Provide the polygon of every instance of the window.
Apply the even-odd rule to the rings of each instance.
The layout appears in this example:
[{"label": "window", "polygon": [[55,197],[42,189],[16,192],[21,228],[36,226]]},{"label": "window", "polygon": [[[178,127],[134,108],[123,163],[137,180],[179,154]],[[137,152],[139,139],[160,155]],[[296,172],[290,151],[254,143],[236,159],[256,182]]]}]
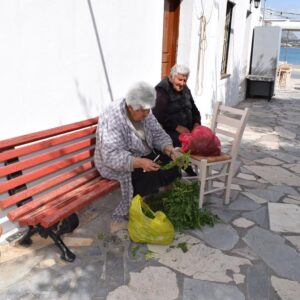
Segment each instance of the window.
[{"label": "window", "polygon": [[225,23],[224,36],[223,51],[222,56],[221,75],[225,75],[227,72],[228,57],[229,49],[230,38],[231,30],[231,25],[233,8],[235,4],[231,2],[227,2],[226,15]]}]

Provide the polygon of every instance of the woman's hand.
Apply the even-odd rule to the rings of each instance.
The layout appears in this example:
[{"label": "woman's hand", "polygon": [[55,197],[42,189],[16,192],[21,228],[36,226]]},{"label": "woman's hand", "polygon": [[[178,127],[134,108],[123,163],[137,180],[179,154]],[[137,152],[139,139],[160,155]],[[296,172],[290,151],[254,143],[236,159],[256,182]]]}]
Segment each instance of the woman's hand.
[{"label": "woman's hand", "polygon": [[160,165],[159,165],[151,160],[146,158],[143,158],[137,157],[133,159],[133,167],[136,168],[141,168],[145,171],[144,172],[158,171],[160,169]]},{"label": "woman's hand", "polygon": [[189,129],[181,125],[177,125],[176,129],[175,130],[179,133],[189,133],[190,132]]}]

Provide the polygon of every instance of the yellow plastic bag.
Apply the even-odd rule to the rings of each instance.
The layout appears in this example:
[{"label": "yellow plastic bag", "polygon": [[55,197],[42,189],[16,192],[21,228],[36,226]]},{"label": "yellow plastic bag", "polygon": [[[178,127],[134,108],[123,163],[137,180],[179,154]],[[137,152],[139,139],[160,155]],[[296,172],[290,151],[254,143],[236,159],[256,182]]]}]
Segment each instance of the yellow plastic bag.
[{"label": "yellow plastic bag", "polygon": [[128,229],[130,237],[134,242],[139,243],[145,243],[166,245],[172,243],[174,236],[174,227],[170,221],[162,211],[153,212],[149,206],[145,203],[140,195],[137,195],[132,199],[129,211],[129,220]]}]

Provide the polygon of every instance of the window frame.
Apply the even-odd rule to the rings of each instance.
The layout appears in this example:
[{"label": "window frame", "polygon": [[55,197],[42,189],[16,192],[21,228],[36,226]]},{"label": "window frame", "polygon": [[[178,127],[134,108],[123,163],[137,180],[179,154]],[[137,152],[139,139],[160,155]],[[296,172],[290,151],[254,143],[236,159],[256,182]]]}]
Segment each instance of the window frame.
[{"label": "window frame", "polygon": [[231,75],[227,73],[228,69],[228,62],[230,46],[230,38],[232,31],[232,23],[233,11],[235,4],[235,3],[231,1],[227,1],[224,31],[223,48],[222,52],[221,69],[221,79],[226,78],[230,76]]}]

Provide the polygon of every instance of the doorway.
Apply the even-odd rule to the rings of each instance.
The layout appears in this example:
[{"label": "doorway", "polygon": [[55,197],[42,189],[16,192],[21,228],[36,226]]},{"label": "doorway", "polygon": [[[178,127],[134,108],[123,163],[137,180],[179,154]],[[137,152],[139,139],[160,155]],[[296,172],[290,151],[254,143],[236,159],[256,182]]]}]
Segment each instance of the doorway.
[{"label": "doorway", "polygon": [[164,0],[164,12],[163,35],[162,58],[162,70],[161,74],[162,78],[168,75],[172,66],[176,63],[177,50],[177,46],[179,27],[180,0]]}]

